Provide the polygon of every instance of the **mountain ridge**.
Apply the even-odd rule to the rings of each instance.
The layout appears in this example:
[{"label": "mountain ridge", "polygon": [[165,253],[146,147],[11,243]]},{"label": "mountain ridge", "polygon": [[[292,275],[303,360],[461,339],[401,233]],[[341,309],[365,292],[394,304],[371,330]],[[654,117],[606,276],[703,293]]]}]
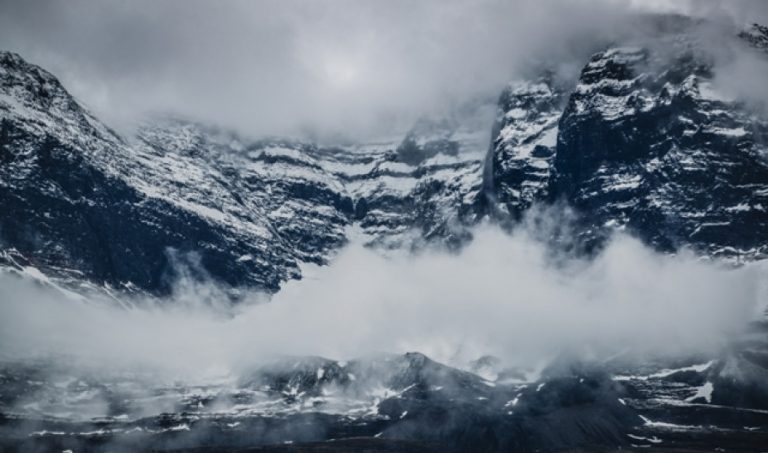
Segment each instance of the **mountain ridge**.
[{"label": "mountain ridge", "polygon": [[[487,130],[468,129],[454,119],[421,121],[398,142],[367,145],[326,146],[280,138],[247,140],[232,132],[178,119],[148,119],[129,140],[119,136],[79,105],[54,76],[11,52],[0,53],[0,159],[0,205],[9,215],[0,226],[3,264],[20,271],[30,267],[75,286],[168,295],[180,274],[216,281],[231,289],[234,298],[245,288],[275,292],[287,279],[300,278],[302,263],[325,264],[348,241],[353,228],[360,228],[363,243],[380,248],[417,250],[434,243],[456,249],[472,239],[471,227],[489,218],[513,229],[533,205],[565,201],[577,211],[578,239],[586,250],[597,249],[615,230],[626,230],[660,251],[672,252],[689,247],[703,255],[737,261],[761,259],[768,253],[768,171],[764,161],[768,122],[741,103],[716,92],[709,61],[696,44],[671,32],[660,39],[672,45],[663,53],[641,48],[615,47],[593,54],[576,81],[564,81],[547,69],[539,77],[511,82],[498,101],[496,123]],[[742,43],[760,50],[766,28],[755,26],[741,34]],[[719,175],[715,190],[710,190],[709,174]]]}]

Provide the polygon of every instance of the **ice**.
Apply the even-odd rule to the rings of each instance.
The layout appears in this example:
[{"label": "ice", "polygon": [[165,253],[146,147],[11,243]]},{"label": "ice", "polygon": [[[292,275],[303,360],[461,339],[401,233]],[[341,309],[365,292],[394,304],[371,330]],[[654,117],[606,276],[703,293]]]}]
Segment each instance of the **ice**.
[{"label": "ice", "polygon": [[687,425],[675,424],[666,422],[654,421],[642,415],[638,415],[643,421],[646,426],[654,427],[659,428],[666,429],[674,431],[681,431],[702,430],[704,427],[700,425]]},{"label": "ice", "polygon": [[514,108],[506,112],[505,116],[510,119],[521,119],[525,117],[526,115],[526,110],[519,108]]},{"label": "ice", "polygon": [[630,434],[627,434],[627,436],[635,440],[645,441],[650,442],[655,444],[662,443],[662,440],[655,436],[651,437],[647,437]]},{"label": "ice", "polygon": [[253,261],[253,256],[249,254],[247,254],[240,256],[237,260],[237,262],[246,262]]},{"label": "ice", "polygon": [[701,386],[697,388],[696,394],[686,399],[687,402],[692,402],[697,399],[702,398],[708,403],[711,403],[712,395],[714,388],[713,384],[711,382],[707,382]]},{"label": "ice", "polygon": [[667,377],[680,372],[692,371],[700,373],[711,367],[714,363],[714,361],[710,361],[705,363],[674,369],[665,369],[649,375],[617,375],[612,378],[617,381],[640,380],[644,381],[650,379]]},{"label": "ice", "polygon": [[559,128],[555,126],[548,129],[542,134],[539,140],[538,144],[550,147],[554,147],[557,143],[558,129]]},{"label": "ice", "polygon": [[725,208],[726,211],[731,212],[744,212],[752,210],[752,207],[747,203],[739,203],[739,204]]},{"label": "ice", "polygon": [[606,179],[606,182],[603,188],[606,191],[619,191],[635,189],[639,187],[642,182],[642,175],[626,175],[616,174],[618,175],[613,175]]},{"label": "ice", "polygon": [[705,130],[706,132],[714,134],[727,136],[732,137],[743,137],[748,133],[743,127],[731,128],[712,127]]},{"label": "ice", "polygon": [[506,403],[504,407],[513,407],[517,405],[519,401],[520,395],[521,394],[517,394],[514,399],[511,400]]}]

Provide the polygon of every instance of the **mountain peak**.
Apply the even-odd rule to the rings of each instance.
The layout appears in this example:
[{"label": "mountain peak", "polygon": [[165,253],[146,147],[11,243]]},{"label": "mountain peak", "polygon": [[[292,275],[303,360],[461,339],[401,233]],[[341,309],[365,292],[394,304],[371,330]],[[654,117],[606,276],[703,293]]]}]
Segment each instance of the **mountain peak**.
[{"label": "mountain peak", "polygon": [[94,137],[99,137],[113,144],[121,141],[116,134],[81,105],[77,101],[54,75],[40,67],[27,61],[15,52],[0,51],[0,113],[5,121],[12,121],[16,127],[23,129],[38,137],[55,136],[67,143],[81,149],[92,149]]},{"label": "mountain peak", "polygon": [[61,99],[76,104],[73,99],[56,77],[49,72],[38,66],[28,62],[18,54],[10,51],[0,51],[0,85],[3,89],[3,94],[6,95],[9,90],[26,100],[42,102],[47,106],[56,99]]},{"label": "mountain peak", "polygon": [[738,36],[748,42],[752,46],[761,50],[768,51],[768,27],[754,22],[750,27],[740,32]]}]

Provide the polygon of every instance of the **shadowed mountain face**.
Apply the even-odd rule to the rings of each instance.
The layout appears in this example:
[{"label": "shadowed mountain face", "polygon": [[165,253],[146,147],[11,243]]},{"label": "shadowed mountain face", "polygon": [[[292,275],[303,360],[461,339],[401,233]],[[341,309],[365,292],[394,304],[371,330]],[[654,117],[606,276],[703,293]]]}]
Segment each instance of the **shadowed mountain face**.
[{"label": "shadowed mountain face", "polygon": [[[457,117],[421,120],[403,137],[372,143],[331,145],[284,138],[251,139],[230,131],[168,117],[146,119],[133,136],[120,136],[82,107],[51,74],[10,52],[0,54],[0,269],[68,293],[167,296],[181,280],[214,282],[236,301],[246,291],[276,292],[308,264],[326,265],[352,239],[379,250],[459,249],[472,239],[472,226],[488,220],[513,230],[536,206],[565,205],[577,212],[572,227],[578,251],[598,250],[613,231],[625,230],[665,254],[691,248],[698,256],[739,262],[763,259],[768,251],[768,118],[760,108],[720,91],[712,58],[686,27],[663,31],[654,45],[603,47],[586,60],[574,80],[545,68],[532,77],[511,82],[500,95],[494,124],[478,122],[483,109],[473,106]],[[461,369],[436,362],[417,352],[338,361],[319,357],[283,358],[245,370],[225,382],[195,384],[134,373],[91,371],[61,363],[0,361],[0,449],[6,451],[608,451],[641,448],[648,451],[695,451],[712,448],[748,452],[768,444],[768,336],[762,323],[706,355],[657,359],[623,353],[601,362],[560,358],[539,374],[504,366],[499,358],[484,356]],[[733,38],[742,49],[768,59],[768,28],[756,25]]]},{"label": "shadowed mountain face", "polygon": [[737,254],[750,259],[764,257],[768,220],[765,188],[768,181],[765,138],[768,134],[768,123],[714,91],[708,66],[695,56],[696,49],[683,48],[668,62],[640,49],[614,49],[594,56],[582,72],[579,82],[563,114],[554,166],[556,173],[552,188],[555,195],[563,196],[575,206],[589,212],[593,228],[607,224],[630,229],[658,249],[673,251],[687,245],[713,256]]},{"label": "shadowed mountain face", "polygon": [[[350,226],[358,224],[369,243],[388,247],[410,246],[433,237],[456,243],[466,236],[460,225],[475,218],[473,207],[478,201],[483,140],[473,131],[450,130],[438,142],[411,133],[405,145],[376,144],[345,148],[326,148],[285,139],[247,141],[231,133],[168,119],[148,121],[131,140],[120,138],[79,106],[52,75],[10,53],[2,53],[1,141],[2,171],[0,205],[9,214],[1,220],[3,262],[21,270],[31,266],[56,276],[117,288],[166,294],[179,273],[211,278],[232,287],[275,291],[285,279],[300,277],[299,263],[325,264],[334,251],[347,242]],[[420,146],[438,148],[448,142],[452,154],[417,155]],[[400,158],[406,145],[419,157]]]},{"label": "shadowed mountain face", "polygon": [[[768,221],[765,186],[768,181],[768,125],[765,115],[718,91],[713,81],[712,61],[700,44],[683,33],[662,37],[660,48],[616,47],[594,54],[574,83],[557,82],[549,72],[537,80],[515,82],[503,93],[500,103],[500,115],[487,173],[492,183],[487,186],[503,212],[518,218],[533,202],[563,200],[585,215],[580,230],[587,245],[597,242],[613,229],[625,229],[661,251],[675,251],[687,246],[707,255],[740,259],[759,259],[764,256]],[[741,36],[758,49],[765,30],[757,25]]]}]

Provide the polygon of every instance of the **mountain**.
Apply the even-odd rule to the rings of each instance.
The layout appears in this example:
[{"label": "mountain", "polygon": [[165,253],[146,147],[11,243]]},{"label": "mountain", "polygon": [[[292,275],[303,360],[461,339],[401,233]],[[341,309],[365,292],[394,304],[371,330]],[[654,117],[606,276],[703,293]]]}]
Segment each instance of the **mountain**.
[{"label": "mountain", "polygon": [[512,82],[503,92],[498,103],[498,116],[492,132],[493,141],[487,158],[484,179],[485,192],[501,216],[519,221],[532,205],[547,199],[558,133],[558,125],[568,98],[564,87],[559,87],[552,74],[546,71],[541,76],[533,80],[520,80]]},{"label": "mountain", "polygon": [[[593,54],[574,81],[544,69],[535,77],[510,83],[500,96],[494,127],[465,118],[483,118],[476,110],[461,118],[423,119],[402,139],[337,147],[281,138],[247,139],[233,132],[168,117],[148,119],[132,137],[122,137],[95,118],[73,98],[53,75],[10,52],[0,53],[0,209],[10,214],[0,220],[0,261],[26,275],[40,273],[79,290],[136,291],[165,296],[181,278],[216,280],[236,298],[243,288],[275,292],[286,279],[300,278],[303,263],[325,264],[354,234],[373,247],[415,249],[436,243],[457,248],[471,239],[470,227],[488,216],[513,227],[533,206],[565,201],[578,212],[578,234],[587,249],[596,247],[615,230],[627,230],[663,252],[691,248],[704,255],[748,261],[765,257],[768,234],[768,168],[765,160],[768,119],[757,110],[718,91],[711,58],[689,31],[666,32],[653,47],[612,47]],[[739,35],[742,47],[765,50],[766,28],[757,25]]]},{"label": "mountain", "polygon": [[[482,107],[470,106],[460,115],[420,120],[404,136],[372,143],[327,144],[283,137],[249,138],[235,132],[175,117],[148,117],[134,134],[124,136],[106,126],[73,98],[53,75],[12,53],[0,53],[0,269],[38,281],[75,298],[105,292],[120,301],[125,294],[166,296],[185,280],[215,282],[236,302],[244,291],[276,292],[289,279],[301,278],[305,264],[325,265],[351,239],[381,250],[458,249],[472,239],[472,226],[489,220],[511,230],[535,217],[537,206],[570,209],[577,252],[598,251],[614,231],[627,231],[658,251],[672,253],[689,248],[703,258],[738,262],[763,259],[768,251],[768,117],[761,105],[728,95],[717,72],[716,59],[695,33],[696,23],[675,17],[663,19],[651,40],[600,45],[573,76],[543,64],[525,78],[511,81],[498,98],[495,121],[487,120]],[[506,366],[498,357],[484,356],[464,366],[448,366],[417,352],[340,361],[322,357],[284,357],[243,370],[225,380],[196,384],[134,371],[84,369],[67,361],[0,361],[0,449],[11,451],[605,451],[642,449],[646,451],[755,451],[768,444],[768,324],[757,322],[719,348],[682,357],[639,357],[626,350],[601,361],[571,356],[559,357],[538,373]],[[767,58],[768,28],[756,25],[734,36],[732,44],[755,58]]]},{"label": "mountain", "polygon": [[564,197],[577,208],[588,211],[594,226],[605,225],[629,229],[659,249],[673,251],[687,245],[710,256],[737,255],[748,259],[763,258],[767,250],[765,240],[768,229],[768,194],[765,190],[768,179],[765,141],[768,123],[713,89],[711,68],[695,58],[694,50],[683,49],[672,58],[671,67],[652,52],[627,48],[609,50],[594,56],[585,68],[563,114],[557,149],[553,164],[556,174],[552,186],[553,193]]},{"label": "mountain", "polygon": [[402,143],[370,144],[348,148],[326,147],[285,139],[245,140],[232,133],[185,121],[164,118],[148,120],[132,138],[123,138],[102,124],[72,98],[53,75],[9,52],[0,55],[0,110],[2,117],[0,136],[0,209],[8,213],[0,223],[3,263],[28,274],[33,269],[66,282],[119,291],[139,291],[162,295],[171,292],[173,282],[184,276],[212,279],[229,287],[235,297],[242,287],[276,291],[285,279],[301,277],[301,263],[323,264],[347,241],[352,225],[359,226],[366,242],[387,247],[417,246],[419,241],[437,238],[454,243],[466,235],[461,226],[480,196],[483,132],[446,129],[430,131],[414,129]]},{"label": "mountain", "polygon": [[768,441],[768,389],[766,385],[768,337],[767,325],[754,325],[752,329],[708,357],[693,356],[663,361],[644,361],[629,354],[619,354],[607,361],[595,362],[563,357],[529,379],[514,379],[519,372],[502,369],[491,379],[436,362],[419,353],[375,356],[342,362],[320,357],[286,357],[243,371],[237,379],[194,385],[139,372],[126,375],[113,370],[82,369],[70,363],[28,362],[3,363],[0,372],[0,446],[6,451],[49,451],[53,450],[118,451],[156,450],[169,451],[404,451],[567,451],[578,447],[590,451],[710,451],[715,448],[741,452],[756,451]]},{"label": "mountain", "polygon": [[[489,191],[504,212],[518,218],[535,202],[564,200],[581,214],[580,230],[587,245],[598,243],[613,230],[627,230],[659,250],[670,252],[689,247],[706,256],[746,260],[765,258],[768,221],[768,163],[766,159],[768,124],[765,114],[718,90],[711,56],[690,35],[673,33],[650,47],[613,47],[592,55],[575,82],[559,81],[549,71],[537,79],[513,82],[501,96],[499,118],[487,170]],[[767,35],[764,27],[756,26],[741,35],[747,43],[759,47]]]}]

